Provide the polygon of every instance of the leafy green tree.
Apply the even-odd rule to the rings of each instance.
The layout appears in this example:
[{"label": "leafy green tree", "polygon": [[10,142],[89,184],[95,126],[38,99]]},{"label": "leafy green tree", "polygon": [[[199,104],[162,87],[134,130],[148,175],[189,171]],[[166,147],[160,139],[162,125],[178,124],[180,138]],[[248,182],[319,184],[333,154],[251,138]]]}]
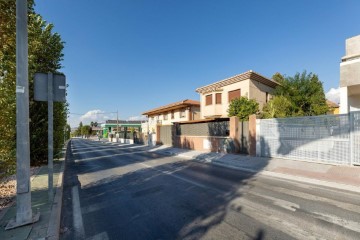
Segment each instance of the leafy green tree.
[{"label": "leafy green tree", "polygon": [[282,84],[275,89],[274,94],[277,98],[267,104],[263,109],[263,116],[268,117],[275,116],[275,117],[298,116],[310,116],[326,114],[328,109],[322,83],[316,74],[304,72],[300,73],[296,73],[294,77],[285,77],[278,73],[273,76],[273,79]]},{"label": "leafy green tree", "polygon": [[249,99],[245,97],[241,97],[235,99],[230,102],[228,111],[228,115],[229,117],[233,116],[237,116],[240,120],[245,121],[247,121],[250,115],[255,114],[257,114],[259,110],[259,104],[253,99]]},{"label": "leafy green tree", "polygon": [[89,126],[91,125],[85,125],[81,127],[81,135],[84,136],[89,137],[87,136],[91,135],[92,131],[91,127]]},{"label": "leafy green tree", "polygon": [[[29,85],[29,109],[30,119],[29,123],[30,131],[30,157],[32,165],[37,165],[47,161],[47,102],[35,102],[33,99],[33,80],[35,72],[57,72],[62,67],[61,63],[63,56],[62,52],[64,45],[59,34],[53,32],[53,25],[46,22],[33,10],[34,0],[28,0],[28,37]],[[15,92],[16,78],[16,8],[15,1],[0,1],[0,104],[0,131],[3,135],[0,139],[0,171],[11,171],[15,169],[16,165],[16,96]],[[56,156],[61,150],[64,138],[64,128],[66,125],[66,119],[68,111],[68,103],[54,103],[54,155]]]},{"label": "leafy green tree", "polygon": [[291,115],[292,109],[292,105],[290,101],[287,98],[283,96],[275,96],[263,107],[262,118],[283,118]]},{"label": "leafy green tree", "polygon": [[76,131],[75,132],[75,136],[81,136],[82,134],[83,123],[81,122],[80,122],[78,127]]}]

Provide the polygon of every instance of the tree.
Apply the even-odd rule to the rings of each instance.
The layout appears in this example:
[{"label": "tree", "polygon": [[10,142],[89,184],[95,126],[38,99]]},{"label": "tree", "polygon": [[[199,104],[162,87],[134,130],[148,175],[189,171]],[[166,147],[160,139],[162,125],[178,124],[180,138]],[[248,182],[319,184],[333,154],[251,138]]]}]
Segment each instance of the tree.
[{"label": "tree", "polygon": [[291,112],[292,106],[291,102],[285,97],[283,96],[274,96],[263,108],[262,117],[260,118],[283,118],[287,116],[291,116]]},{"label": "tree", "polygon": [[89,125],[85,125],[81,127],[81,135],[84,136],[89,137],[87,136],[91,135],[92,131],[92,129]]},{"label": "tree", "polygon": [[[317,75],[312,73],[307,74],[305,70],[303,73],[296,73],[294,77],[285,77],[278,73],[273,76],[280,85],[274,90],[274,96],[280,97],[266,105],[263,110],[265,116],[277,115],[282,116],[311,116],[325,114],[328,112],[328,108],[322,84]],[[276,113],[274,112],[276,108]]]},{"label": "tree", "polygon": [[229,117],[233,116],[237,116],[240,120],[245,121],[247,121],[250,115],[255,114],[257,114],[259,110],[259,104],[253,99],[249,99],[245,97],[241,97],[235,99],[231,101],[230,106],[229,104],[228,115]]},{"label": "tree", "polygon": [[[34,4],[34,0],[28,0],[28,12],[29,76],[29,83],[30,145],[31,149],[30,153],[31,165],[37,165],[47,161],[47,104],[43,102],[35,102],[33,99],[33,77],[35,72],[57,72],[61,67],[61,63],[63,56],[62,52],[64,45],[59,34],[52,32],[54,26],[45,22],[40,15],[36,14],[33,8]],[[14,90],[16,83],[16,8],[15,1],[0,1],[0,104],[0,131],[3,135],[0,139],[0,172],[4,171],[7,172],[15,170],[16,164],[16,95]],[[54,103],[54,155],[61,151],[64,137],[64,130],[68,109],[68,103]]]},{"label": "tree", "polygon": [[76,131],[75,132],[75,136],[81,136],[82,134],[82,130],[83,126],[82,122],[80,122],[78,127]]}]

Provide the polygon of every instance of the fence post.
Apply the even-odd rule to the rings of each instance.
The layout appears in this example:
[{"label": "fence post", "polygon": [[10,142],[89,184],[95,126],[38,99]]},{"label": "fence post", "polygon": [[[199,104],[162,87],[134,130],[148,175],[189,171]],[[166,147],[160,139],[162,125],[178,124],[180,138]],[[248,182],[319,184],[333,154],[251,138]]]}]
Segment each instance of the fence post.
[{"label": "fence post", "polygon": [[350,112],[348,113],[349,117],[349,129],[350,145],[350,165],[353,165],[354,163],[354,143],[355,145],[354,138],[354,114]]},{"label": "fence post", "polygon": [[256,119],[256,156],[261,157],[261,130],[260,125],[261,119]]}]

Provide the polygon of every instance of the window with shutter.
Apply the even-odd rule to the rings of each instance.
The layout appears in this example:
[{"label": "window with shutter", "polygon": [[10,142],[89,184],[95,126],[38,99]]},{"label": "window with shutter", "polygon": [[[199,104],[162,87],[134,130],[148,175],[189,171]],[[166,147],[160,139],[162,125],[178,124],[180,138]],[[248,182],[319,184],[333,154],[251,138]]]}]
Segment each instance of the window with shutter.
[{"label": "window with shutter", "polygon": [[212,94],[208,95],[206,95],[205,98],[205,105],[212,105]]},{"label": "window with shutter", "polygon": [[240,98],[241,94],[241,90],[239,89],[231,91],[228,92],[228,101],[229,103],[233,100],[237,98]]},{"label": "window with shutter", "polygon": [[217,104],[221,104],[222,102],[222,94],[220,93],[216,93],[216,99],[215,103]]}]

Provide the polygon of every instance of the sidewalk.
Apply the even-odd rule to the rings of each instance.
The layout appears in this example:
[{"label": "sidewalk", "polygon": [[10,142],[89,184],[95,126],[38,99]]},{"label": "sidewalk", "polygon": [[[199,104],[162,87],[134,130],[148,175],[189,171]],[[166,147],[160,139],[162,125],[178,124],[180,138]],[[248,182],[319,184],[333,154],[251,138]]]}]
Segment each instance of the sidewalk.
[{"label": "sidewalk", "polygon": [[360,166],[340,166],[296,160],[291,160],[276,158],[272,158],[252,157],[247,155],[218,153],[210,152],[203,152],[192,150],[175,148],[164,146],[162,146],[148,150],[162,154],[177,156],[202,162],[255,173],[263,175],[298,181],[344,190],[346,190],[360,193]]},{"label": "sidewalk", "polygon": [[58,161],[54,161],[54,175],[53,179],[54,185],[54,197],[53,201],[49,201],[48,190],[48,170],[47,166],[42,166],[31,182],[31,189],[32,209],[33,213],[40,212],[40,220],[36,223],[24,226],[9,230],[5,230],[5,227],[11,218],[12,220],[16,215],[16,203],[3,211],[6,211],[0,221],[1,226],[0,231],[0,239],[14,240],[31,239],[58,239],[58,236],[60,224],[61,200],[62,178],[64,167],[64,159]]}]

